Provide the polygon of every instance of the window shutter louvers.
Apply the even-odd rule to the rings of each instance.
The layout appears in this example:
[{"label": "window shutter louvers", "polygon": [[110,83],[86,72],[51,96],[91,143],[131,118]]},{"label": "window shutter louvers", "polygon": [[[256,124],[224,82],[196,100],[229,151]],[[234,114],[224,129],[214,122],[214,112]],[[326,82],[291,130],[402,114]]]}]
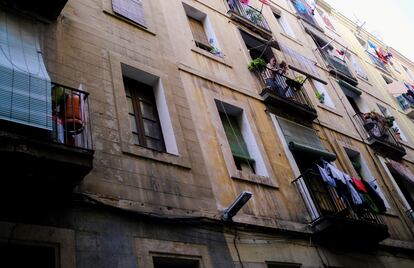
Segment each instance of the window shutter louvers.
[{"label": "window shutter louvers", "polygon": [[146,26],[146,22],[144,14],[144,8],[143,10],[142,0],[112,0],[112,7],[114,12],[128,19],[141,25]]}]

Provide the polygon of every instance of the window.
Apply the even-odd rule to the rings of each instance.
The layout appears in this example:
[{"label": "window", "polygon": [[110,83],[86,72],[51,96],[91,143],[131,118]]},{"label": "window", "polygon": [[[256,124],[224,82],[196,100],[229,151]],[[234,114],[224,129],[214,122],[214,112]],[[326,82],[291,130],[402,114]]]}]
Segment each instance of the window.
[{"label": "window", "polygon": [[318,8],[316,9],[318,14],[319,14],[323,21],[327,29],[328,27],[331,30],[335,31],[335,29],[330,19],[328,14],[322,10]]},{"label": "window", "polygon": [[349,59],[352,64],[354,70],[357,75],[362,78],[366,80],[368,80],[368,76],[362,66],[358,58],[354,55],[350,53],[346,53],[346,57]]},{"label": "window", "polygon": [[52,130],[52,118],[51,81],[45,67],[39,42],[38,33],[38,24],[22,17],[18,17],[0,10],[0,45],[1,49],[0,58],[0,119],[5,120],[27,126],[48,130]]},{"label": "window", "polygon": [[237,116],[230,115],[225,112],[219,112],[220,116],[227,139],[229,143],[234,160],[237,169],[243,171],[247,171],[251,173],[255,173],[255,161],[251,158],[242,134],[239,124]]},{"label": "window", "polygon": [[381,75],[384,80],[386,83],[386,84],[390,84],[393,83],[393,80],[390,78],[384,75]]},{"label": "window", "polygon": [[286,16],[282,16],[278,13],[273,12],[273,13],[284,33],[285,33],[289,36],[293,38],[296,38],[296,36],[290,25],[285,17]]},{"label": "window", "polygon": [[402,66],[403,68],[408,75],[411,79],[413,82],[414,80],[414,75],[411,70],[410,70],[406,67],[403,65]]},{"label": "window", "polygon": [[372,174],[366,162],[363,158],[359,152],[353,150],[348,148],[344,148],[347,155],[354,169],[357,173],[359,176],[359,178],[364,180],[369,183],[372,188],[375,189],[384,202],[385,206],[388,212],[391,209],[390,205],[377,181]]},{"label": "window", "polygon": [[154,256],[153,258],[153,262],[154,268],[200,268],[200,264],[199,260],[192,259],[178,258],[166,257],[162,257]]},{"label": "window", "polygon": [[128,106],[128,110],[131,127],[134,143],[149,148],[160,151],[165,151],[165,147],[156,105],[154,94],[152,87],[129,78],[124,77],[124,82],[126,95]]},{"label": "window", "polygon": [[312,80],[313,85],[316,91],[315,93],[320,103],[321,103],[332,108],[335,108],[335,105],[330,96],[325,85],[320,82],[316,80]]},{"label": "window", "polygon": [[8,265],[12,265],[12,267],[34,267],[53,268],[58,267],[58,255],[57,248],[52,246],[40,245],[19,244],[0,242],[0,266],[5,267],[11,267]]},{"label": "window", "polygon": [[234,160],[234,163],[238,171],[241,171],[246,174],[256,174],[260,176],[267,176],[269,175],[254,134],[250,125],[247,119],[247,116],[243,109],[221,101],[215,100],[216,105],[227,141],[229,145],[232,156]]},{"label": "window", "polygon": [[[408,141],[406,136],[401,130],[401,129],[397,123],[395,119],[393,122],[393,123],[392,127],[391,127],[394,132],[400,140],[407,142]],[[392,117],[392,115],[389,111],[388,109],[383,106],[379,104],[377,104],[381,112],[384,116],[385,117]]]},{"label": "window", "polygon": [[300,17],[309,23],[317,27],[319,27],[318,26],[313,16],[314,16],[315,8],[310,6],[307,1],[308,0],[292,0],[290,1]]},{"label": "window", "polygon": [[241,30],[240,31],[241,35],[246,46],[249,52],[251,59],[261,58],[268,62],[274,55],[272,51],[271,46],[266,45],[266,41],[255,37]]},{"label": "window", "polygon": [[220,50],[220,48],[210,22],[206,14],[184,3],[183,2],[183,6],[186,13],[195,44],[198,47],[211,53],[221,57],[223,56]]},{"label": "window", "polygon": [[301,264],[293,263],[291,263],[273,262],[271,263],[267,263],[267,268],[299,268],[303,266]]},{"label": "window", "polygon": [[114,12],[130,20],[143,26],[146,26],[146,22],[144,14],[143,3],[142,5],[142,0],[112,0],[112,7]]}]

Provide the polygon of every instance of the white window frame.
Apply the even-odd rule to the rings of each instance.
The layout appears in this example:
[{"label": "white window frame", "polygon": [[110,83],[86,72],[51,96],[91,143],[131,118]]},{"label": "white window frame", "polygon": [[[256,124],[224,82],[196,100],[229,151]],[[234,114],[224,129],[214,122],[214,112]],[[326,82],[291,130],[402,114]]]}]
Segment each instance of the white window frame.
[{"label": "white window frame", "polygon": [[282,29],[284,33],[288,35],[290,37],[295,39],[297,38],[295,33],[284,14],[282,14],[278,17],[275,16],[276,20],[277,18],[278,23]]}]

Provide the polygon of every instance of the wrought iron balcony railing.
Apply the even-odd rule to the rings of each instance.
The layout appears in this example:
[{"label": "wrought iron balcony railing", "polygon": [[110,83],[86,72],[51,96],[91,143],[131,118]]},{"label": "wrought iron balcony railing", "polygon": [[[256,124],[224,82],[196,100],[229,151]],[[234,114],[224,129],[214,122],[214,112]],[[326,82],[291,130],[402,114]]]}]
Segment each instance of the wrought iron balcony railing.
[{"label": "wrought iron balcony railing", "polygon": [[231,13],[232,12],[233,12],[239,16],[244,18],[254,25],[262,28],[269,32],[271,31],[269,26],[261,11],[251,6],[246,4],[242,4],[239,0],[228,0],[227,2]]},{"label": "wrought iron balcony railing", "polygon": [[309,197],[311,198],[314,206],[309,205],[308,207],[311,211],[312,216],[313,214],[319,216],[313,220],[314,223],[324,217],[333,217],[345,219],[377,225],[385,225],[385,224],[379,214],[374,213],[366,204],[356,205],[351,204],[348,200],[344,199],[335,187],[331,186],[324,182],[320,174],[309,169],[293,181],[296,185],[301,184],[300,187],[306,186],[309,196],[304,197],[305,202],[309,202]]},{"label": "wrought iron balcony railing", "polygon": [[[377,143],[384,145],[390,148],[394,149],[399,152],[403,155],[405,155],[405,150],[399,141],[395,132],[387,123],[387,119],[379,114],[371,112],[372,113],[358,113],[353,116],[355,120],[359,126],[360,130],[365,134],[365,138],[369,141],[368,142],[374,145]],[[389,152],[390,154],[389,150],[384,150]]]},{"label": "wrought iron balcony railing", "polygon": [[288,77],[266,68],[263,72],[257,73],[258,78],[260,79],[265,88],[263,89],[267,90],[281,98],[285,99],[285,100],[294,104],[306,107],[313,110],[313,106],[304,88],[303,89],[303,84]]},{"label": "wrought iron balcony railing", "polygon": [[77,147],[85,149],[92,149],[92,141],[90,119],[88,98],[89,93],[81,90],[70,88],[56,84],[52,84],[52,130],[50,133],[50,140],[55,143],[64,144],[68,146]]},{"label": "wrought iron balcony railing", "polygon": [[336,72],[338,72],[343,75],[344,75],[349,79],[356,81],[358,80],[354,77],[354,76],[351,71],[348,67],[345,61],[342,60],[336,57],[331,55],[327,52],[321,49],[320,50],[321,54],[324,59],[327,63],[330,68]]}]

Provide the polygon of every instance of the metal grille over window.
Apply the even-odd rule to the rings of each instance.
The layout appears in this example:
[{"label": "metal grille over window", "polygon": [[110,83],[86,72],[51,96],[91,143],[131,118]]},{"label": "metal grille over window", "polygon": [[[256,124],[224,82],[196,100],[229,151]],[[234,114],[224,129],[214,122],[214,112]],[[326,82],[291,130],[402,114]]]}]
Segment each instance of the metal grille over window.
[{"label": "metal grille over window", "polygon": [[0,114],[0,118],[6,120],[30,126],[51,130],[52,125],[51,81],[45,67],[40,49],[37,25],[31,21],[24,20],[23,18],[17,18],[4,12],[0,12]]},{"label": "metal grille over window", "polygon": [[128,19],[141,25],[146,26],[146,22],[144,14],[143,3],[142,5],[142,0],[112,0],[112,7],[114,12]]}]

